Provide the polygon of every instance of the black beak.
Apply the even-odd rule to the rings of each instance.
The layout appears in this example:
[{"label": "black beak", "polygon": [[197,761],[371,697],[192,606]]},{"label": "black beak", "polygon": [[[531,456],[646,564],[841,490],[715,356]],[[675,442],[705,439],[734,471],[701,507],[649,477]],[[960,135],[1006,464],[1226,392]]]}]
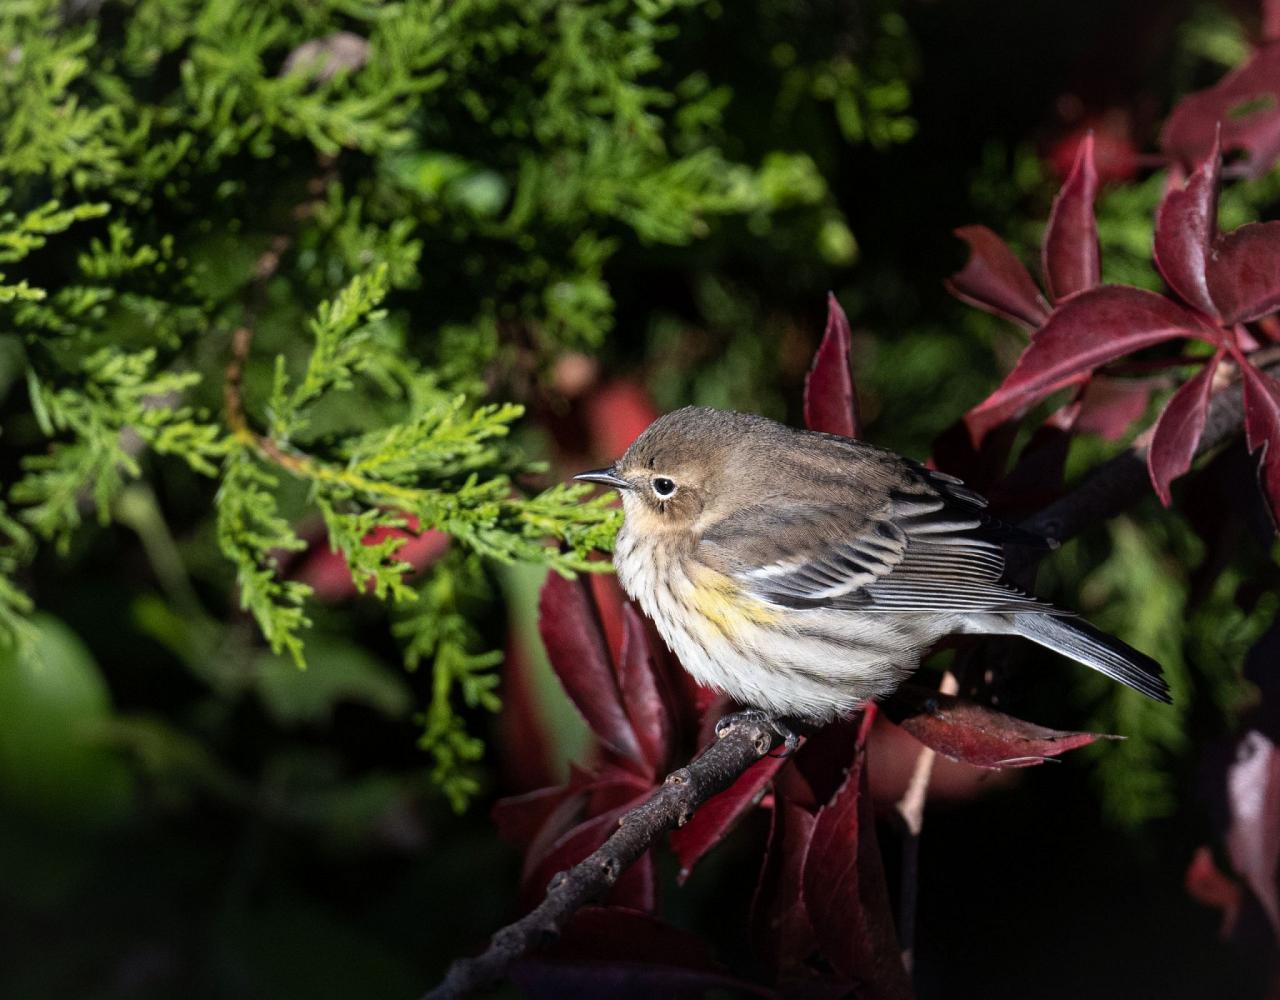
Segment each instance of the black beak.
[{"label": "black beak", "polygon": [[596,483],[620,490],[631,489],[631,482],[615,474],[612,467],[602,469],[586,471],[573,476],[574,480]]}]

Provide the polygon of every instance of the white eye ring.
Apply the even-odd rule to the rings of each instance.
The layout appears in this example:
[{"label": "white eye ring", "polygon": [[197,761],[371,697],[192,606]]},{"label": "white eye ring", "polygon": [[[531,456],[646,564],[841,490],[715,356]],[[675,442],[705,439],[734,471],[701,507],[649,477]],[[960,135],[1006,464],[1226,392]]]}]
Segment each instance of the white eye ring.
[{"label": "white eye ring", "polygon": [[676,484],[670,478],[658,476],[652,480],[652,487],[655,494],[659,499],[667,499],[671,497],[676,490]]}]

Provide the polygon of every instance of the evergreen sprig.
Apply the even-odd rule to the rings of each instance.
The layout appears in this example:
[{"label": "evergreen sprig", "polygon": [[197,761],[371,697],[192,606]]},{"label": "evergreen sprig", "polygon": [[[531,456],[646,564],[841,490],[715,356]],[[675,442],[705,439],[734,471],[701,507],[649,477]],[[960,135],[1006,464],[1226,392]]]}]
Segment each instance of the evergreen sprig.
[{"label": "evergreen sprig", "polygon": [[[273,649],[304,662],[308,588],[290,577],[286,554],[301,550],[304,518],[316,518],[357,582],[375,597],[444,616],[409,645],[412,661],[435,657],[437,686],[424,743],[436,756],[439,780],[457,802],[470,786],[458,776],[477,751],[455,710],[491,706],[492,654],[478,652],[461,607],[411,586],[396,544],[404,531],[443,530],[471,575],[484,560],[540,562],[566,573],[599,568],[588,556],[611,545],[618,514],[577,485],[536,490],[542,469],[511,442],[528,394],[565,350],[599,347],[616,322],[617,296],[606,275],[624,253],[705,243],[734,218],[761,241],[785,235],[811,251],[798,266],[848,262],[854,243],[814,162],[779,131],[776,147],[748,153],[730,142],[724,122],[733,94],[680,47],[725,15],[719,5],[693,0],[403,0],[393,3],[196,0],[114,0],[84,5],[30,0],[0,10],[0,336],[26,376],[0,383],[6,466],[19,472],[0,492],[0,635],[11,639],[31,604],[19,582],[47,544],[67,553],[73,535],[110,522],[130,480],[180,478],[164,513],[216,542],[235,572],[238,599]],[[858,108],[867,137],[901,113],[900,94],[886,92],[883,56],[900,44],[881,2],[867,25],[864,72],[830,71],[851,58],[824,45],[789,58],[788,79],[802,80],[780,121],[802,106]],[[464,570],[438,570],[428,592]],[[211,594],[224,579],[205,567]]]}]

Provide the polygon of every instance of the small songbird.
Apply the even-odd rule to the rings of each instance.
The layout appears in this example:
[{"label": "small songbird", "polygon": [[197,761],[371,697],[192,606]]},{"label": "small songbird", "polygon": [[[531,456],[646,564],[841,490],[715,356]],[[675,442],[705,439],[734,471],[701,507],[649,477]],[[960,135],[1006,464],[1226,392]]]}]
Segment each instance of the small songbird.
[{"label": "small songbird", "polygon": [[1158,663],[1133,648],[1004,581],[1004,545],[1046,542],[987,514],[987,501],[957,479],[862,441],[787,427],[759,416],[689,406],[655,420],[613,466],[574,477],[620,490],[625,514],[613,560],[624,590],[642,607],[683,665],[699,682],[771,716],[822,724],[891,693],[916,667],[931,645],[948,634],[1015,634],[1037,642],[1162,702],[1171,700]]}]

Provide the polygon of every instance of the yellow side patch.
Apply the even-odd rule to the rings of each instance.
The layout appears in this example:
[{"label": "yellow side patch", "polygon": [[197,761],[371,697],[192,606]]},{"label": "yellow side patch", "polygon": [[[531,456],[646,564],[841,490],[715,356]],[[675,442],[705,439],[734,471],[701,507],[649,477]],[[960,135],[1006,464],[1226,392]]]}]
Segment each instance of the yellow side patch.
[{"label": "yellow side patch", "polygon": [[738,632],[746,625],[767,625],[776,622],[779,616],[778,610],[744,594],[742,590],[731,578],[703,566],[695,566],[691,576],[690,602],[695,610],[722,631]]}]

